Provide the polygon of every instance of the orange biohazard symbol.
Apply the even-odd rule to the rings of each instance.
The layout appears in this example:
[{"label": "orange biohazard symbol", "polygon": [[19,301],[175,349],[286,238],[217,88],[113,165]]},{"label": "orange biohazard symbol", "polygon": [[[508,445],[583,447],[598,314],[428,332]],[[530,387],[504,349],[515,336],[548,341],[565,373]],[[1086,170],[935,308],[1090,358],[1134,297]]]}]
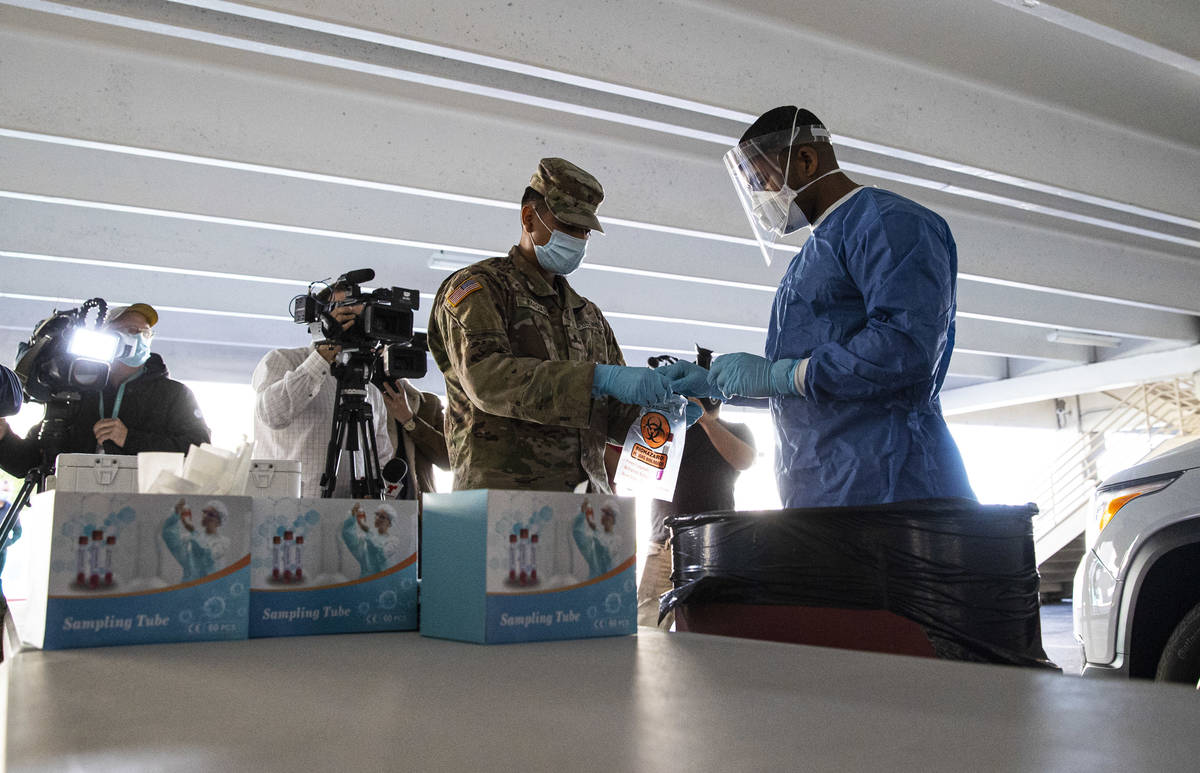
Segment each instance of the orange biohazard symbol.
[{"label": "orange biohazard symbol", "polygon": [[665,415],[655,412],[648,412],[641,418],[640,429],[643,437],[649,447],[656,449],[664,445],[670,438],[670,430],[669,421]]}]

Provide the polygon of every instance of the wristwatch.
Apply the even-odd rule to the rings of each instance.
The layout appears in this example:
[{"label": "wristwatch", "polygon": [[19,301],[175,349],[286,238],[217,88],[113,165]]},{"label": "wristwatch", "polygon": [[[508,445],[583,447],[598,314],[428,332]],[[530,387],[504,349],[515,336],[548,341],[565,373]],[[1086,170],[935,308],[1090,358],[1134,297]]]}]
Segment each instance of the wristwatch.
[{"label": "wristwatch", "polygon": [[403,430],[407,432],[413,432],[416,428],[415,413],[414,416],[407,421],[401,425]]}]

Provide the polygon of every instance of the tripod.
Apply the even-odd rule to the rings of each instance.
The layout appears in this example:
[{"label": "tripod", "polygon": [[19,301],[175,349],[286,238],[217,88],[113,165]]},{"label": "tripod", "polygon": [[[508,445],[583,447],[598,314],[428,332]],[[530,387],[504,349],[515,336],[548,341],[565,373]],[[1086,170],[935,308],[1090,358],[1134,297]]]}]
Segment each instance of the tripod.
[{"label": "tripod", "polygon": [[331,436],[327,450],[325,469],[320,482],[323,498],[331,498],[336,487],[342,450],[349,452],[351,463],[351,497],[358,499],[382,499],[384,488],[375,439],[372,407],[367,400],[367,385],[374,361],[374,352],[343,351],[330,369],[337,381]]},{"label": "tripod", "polygon": [[35,489],[39,492],[44,490],[46,478],[54,474],[56,460],[69,426],[73,421],[81,395],[76,392],[59,392],[52,395],[50,401],[46,403],[46,412],[37,437],[40,447],[40,463],[28,471],[23,484],[0,523],[0,548],[6,545],[9,534],[16,523],[21,510],[26,506]]}]

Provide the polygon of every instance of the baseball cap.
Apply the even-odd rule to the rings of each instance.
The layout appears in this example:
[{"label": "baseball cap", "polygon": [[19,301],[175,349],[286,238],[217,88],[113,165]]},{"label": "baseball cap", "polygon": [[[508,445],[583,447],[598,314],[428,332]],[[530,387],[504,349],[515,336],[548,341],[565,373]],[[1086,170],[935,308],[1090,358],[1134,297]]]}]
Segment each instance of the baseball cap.
[{"label": "baseball cap", "polygon": [[135,312],[143,316],[148,322],[151,327],[155,326],[159,318],[156,310],[148,304],[139,302],[132,304],[109,309],[105,319],[109,322],[117,319],[124,314],[128,312]]}]

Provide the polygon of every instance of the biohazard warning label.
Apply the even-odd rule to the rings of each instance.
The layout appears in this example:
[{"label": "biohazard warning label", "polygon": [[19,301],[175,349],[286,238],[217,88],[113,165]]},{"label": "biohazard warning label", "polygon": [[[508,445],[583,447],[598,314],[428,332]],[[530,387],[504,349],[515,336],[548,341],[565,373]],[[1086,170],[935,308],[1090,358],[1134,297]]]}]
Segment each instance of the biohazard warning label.
[{"label": "biohazard warning label", "polygon": [[631,456],[635,460],[643,463],[660,470],[665,469],[668,459],[667,454],[656,453],[645,447],[639,444],[635,444],[631,452]]},{"label": "biohazard warning label", "polygon": [[671,439],[670,424],[668,418],[660,412],[648,412],[643,415],[640,424],[640,429],[644,440],[651,449],[658,449]]}]

